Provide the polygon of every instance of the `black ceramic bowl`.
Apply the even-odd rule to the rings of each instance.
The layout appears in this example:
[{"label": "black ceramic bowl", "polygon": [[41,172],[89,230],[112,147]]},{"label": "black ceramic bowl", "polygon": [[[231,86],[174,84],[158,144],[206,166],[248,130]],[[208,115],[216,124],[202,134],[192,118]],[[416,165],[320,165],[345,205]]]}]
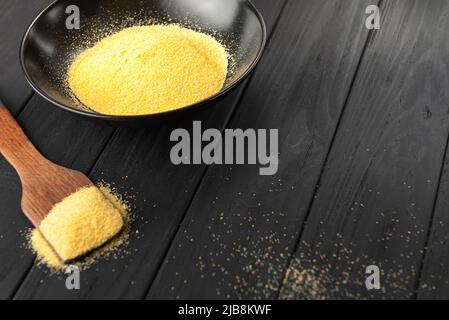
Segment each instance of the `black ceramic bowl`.
[{"label": "black ceramic bowl", "polygon": [[[214,101],[226,94],[247,76],[259,61],[266,43],[266,30],[263,18],[251,2],[244,0],[60,0],[51,4],[32,22],[23,39],[21,49],[21,63],[27,79],[33,89],[53,104],[72,113],[92,119],[102,120],[115,125],[143,125],[161,120],[167,120],[174,116],[184,115],[188,112],[200,110],[212,105]],[[232,68],[223,89],[217,94],[203,101],[168,112],[137,116],[113,116],[96,113],[74,99],[65,83],[65,75],[70,64],[77,55],[103,38],[106,32],[113,33],[129,26],[156,23],[175,23],[213,34],[225,44],[232,58]],[[71,5],[76,5],[80,11],[80,29],[68,29],[66,23],[72,12],[67,8]]]}]

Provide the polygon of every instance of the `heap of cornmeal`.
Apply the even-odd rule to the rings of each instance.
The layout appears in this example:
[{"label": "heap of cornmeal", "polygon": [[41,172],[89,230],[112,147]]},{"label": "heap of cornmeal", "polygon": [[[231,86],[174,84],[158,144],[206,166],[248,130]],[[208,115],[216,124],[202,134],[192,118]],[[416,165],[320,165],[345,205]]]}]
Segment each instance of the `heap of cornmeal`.
[{"label": "heap of cornmeal", "polygon": [[70,261],[81,257],[104,245],[112,239],[123,230],[125,216],[127,209],[126,205],[106,187],[91,187],[82,189],[55,205],[47,216],[41,223],[38,229],[32,230],[30,242],[40,261],[53,268],[60,268],[64,266],[64,261]]},{"label": "heap of cornmeal", "polygon": [[78,100],[96,112],[111,115],[138,115],[160,113],[196,103],[217,93],[222,89],[227,77],[228,69],[228,56],[226,50],[214,37],[175,25],[152,25],[127,28],[102,40],[94,46],[80,54],[70,66],[67,80],[69,87]]}]

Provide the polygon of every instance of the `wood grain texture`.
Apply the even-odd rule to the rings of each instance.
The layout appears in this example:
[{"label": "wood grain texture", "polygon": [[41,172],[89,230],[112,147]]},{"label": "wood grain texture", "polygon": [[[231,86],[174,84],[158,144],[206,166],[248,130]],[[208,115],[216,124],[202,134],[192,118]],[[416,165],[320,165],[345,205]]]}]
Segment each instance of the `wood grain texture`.
[{"label": "wood grain texture", "polygon": [[288,1],[273,41],[231,124],[230,128],[279,128],[280,165],[278,175],[270,177],[261,177],[256,166],[214,166],[209,169],[192,203],[147,299],[234,299],[238,298],[259,299],[269,299],[276,298],[288,260],[289,253],[293,251],[297,236],[302,225],[337,124],[347,96],[368,35],[363,23],[363,13],[369,1]]},{"label": "wood grain texture", "polygon": [[[81,290],[75,291],[66,290],[63,277],[50,276],[42,269],[34,267],[16,295],[16,299],[135,299],[144,297],[177,230],[187,207],[205,170],[205,166],[185,166],[177,167],[172,164],[169,157],[171,148],[170,135],[174,128],[185,128],[191,130],[193,120],[201,120],[204,127],[222,128],[228,120],[245,89],[245,84],[213,108],[194,116],[162,126],[152,127],[145,130],[134,130],[122,129],[117,132],[100,158],[90,177],[95,181],[102,179],[114,185],[123,194],[128,194],[131,198],[137,218],[132,227],[131,244],[127,249],[128,253],[122,258],[103,261],[81,275]],[[285,1],[257,0],[254,4],[262,11],[268,26],[271,31]]]},{"label": "wood grain texture", "polygon": [[27,85],[20,66],[19,55],[19,50],[22,37],[27,27],[38,13],[42,9],[52,0],[36,0],[30,1],[2,0],[0,3],[0,38],[0,59],[1,63],[0,72],[0,99],[8,106],[13,114],[17,114],[32,93],[31,88]]},{"label": "wood grain texture", "polygon": [[[381,29],[370,41],[319,185],[296,255],[293,260],[281,296],[286,299],[317,298],[349,299],[354,298],[408,299],[414,296],[430,222],[448,134],[449,75],[448,71],[449,51],[447,31],[449,7],[448,1],[432,1],[388,0],[382,2],[383,21]],[[381,273],[381,290],[367,291],[365,268],[370,265],[379,266]]]},{"label": "wood grain texture", "polygon": [[[55,108],[38,96],[34,96],[21,114],[18,120],[27,135],[40,152],[51,161],[77,170],[86,173],[91,169],[99,154],[103,149],[114,129],[101,125],[83,121]],[[13,168],[0,156],[0,202],[2,206],[0,218],[0,299],[11,298],[14,293],[33,263],[34,258],[31,252],[25,247],[26,239],[23,233],[32,226],[25,217],[20,207],[21,191],[21,183]]]},{"label": "wood grain texture", "polygon": [[20,178],[22,185],[22,210],[35,227],[39,227],[52,208],[70,195],[83,188],[93,186],[93,183],[82,173],[56,165],[43,157],[30,142],[17,122],[6,108],[0,103],[0,152],[16,170]]}]

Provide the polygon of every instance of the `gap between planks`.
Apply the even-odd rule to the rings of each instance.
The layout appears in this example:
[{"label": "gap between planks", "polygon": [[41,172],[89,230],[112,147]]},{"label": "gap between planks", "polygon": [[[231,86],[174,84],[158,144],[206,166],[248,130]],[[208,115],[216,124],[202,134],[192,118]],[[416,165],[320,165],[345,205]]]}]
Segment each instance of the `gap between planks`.
[{"label": "gap between planks", "polygon": [[[370,30],[367,37],[354,74],[347,95],[334,132],[331,141],[330,146],[326,155],[325,160],[321,169],[318,180],[317,185],[320,185],[323,177],[324,171],[326,167],[336,138],[345,113],[347,107],[355,84],[368,47],[373,40],[378,30]],[[315,202],[315,197],[317,194],[318,190],[316,187],[307,209],[305,218],[298,236],[293,252],[288,262],[285,270],[283,279],[277,291],[276,296],[276,300],[279,300],[282,289],[288,280],[288,270],[292,263],[296,253],[299,249],[303,233],[308,220],[312,209]],[[382,11],[383,7],[384,0],[378,0],[377,4]]]}]

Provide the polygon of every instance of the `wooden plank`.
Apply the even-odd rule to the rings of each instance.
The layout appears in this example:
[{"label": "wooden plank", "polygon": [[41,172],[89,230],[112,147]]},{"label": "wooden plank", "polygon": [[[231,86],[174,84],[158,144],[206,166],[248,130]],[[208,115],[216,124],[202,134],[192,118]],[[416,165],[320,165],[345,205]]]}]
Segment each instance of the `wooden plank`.
[{"label": "wooden plank", "polygon": [[226,298],[271,299],[276,297],[290,253],[294,248],[296,236],[302,225],[322,167],[360,59],[368,33],[363,22],[365,7],[373,1],[352,1],[303,0],[288,2],[271,49],[263,61],[231,124],[230,128],[279,128],[280,167],[277,176],[261,177],[256,166],[215,166],[209,169],[174,241],[147,299],[213,299]]},{"label": "wooden plank", "polygon": [[[112,133],[113,129],[106,126],[81,120],[55,108],[41,98],[35,95],[28,104],[18,119],[30,139],[45,156],[56,163],[87,173],[93,165]],[[0,271],[0,299],[10,298],[14,293],[32,265],[34,258],[31,252],[25,247],[26,240],[23,232],[31,226],[20,209],[21,185],[17,175],[6,161],[0,156],[0,203],[2,203],[2,211],[0,217]]]},{"label": "wooden plank", "polygon": [[424,300],[445,300],[449,299],[449,276],[448,272],[449,266],[449,246],[448,235],[449,217],[448,213],[449,209],[449,180],[448,176],[449,164],[449,159],[447,151],[446,153],[446,159],[443,172],[440,183],[437,201],[435,206],[435,210],[429,240],[426,249],[425,258],[423,262],[423,267],[421,271],[417,297]]},{"label": "wooden plank", "polygon": [[0,60],[2,64],[1,68],[0,87],[0,98],[10,109],[12,113],[16,114],[23,106],[26,100],[31,96],[32,92],[31,88],[27,85],[20,66],[19,55],[19,50],[22,37],[27,27],[38,13],[42,9],[52,1],[48,0],[23,1],[9,0],[2,0],[0,3],[0,38]]},{"label": "wooden plank", "polygon": [[[336,299],[366,298],[387,299],[406,299],[413,298],[430,222],[448,134],[448,91],[449,79],[447,67],[449,60],[448,35],[446,31],[449,26],[446,16],[449,12],[449,2],[440,0],[415,1],[403,0],[388,0],[382,3],[383,21],[381,29],[370,43],[366,52],[327,163],[295,256],[290,267],[281,295],[285,299],[331,298]],[[372,265],[379,267],[381,289],[368,291],[365,283],[367,278],[366,267]]]},{"label": "wooden plank", "polygon": [[[36,298],[41,299],[86,299],[143,298],[158,269],[161,262],[200,180],[205,169],[205,166],[191,166],[177,167],[171,164],[169,156],[171,147],[170,134],[174,128],[191,128],[193,119],[202,120],[204,127],[222,128],[231,115],[244,90],[243,86],[212,109],[205,110],[203,114],[173,122],[167,125],[152,127],[145,130],[121,130],[114,137],[102,155],[91,176],[94,180],[102,179],[116,185],[123,193],[134,194],[137,219],[132,228],[140,234],[132,233],[131,243],[128,249],[130,253],[123,258],[104,261],[81,275],[81,290],[69,291],[65,289],[65,279],[57,276],[50,276],[42,269],[34,267],[22,285],[16,297],[18,299]],[[254,3],[261,9],[267,21],[268,29],[272,30],[283,5],[283,1],[258,0]]]},{"label": "wooden plank", "polygon": [[449,218],[447,213],[449,208],[448,195],[449,187],[448,170],[449,166],[448,157],[446,154],[446,161],[438,195],[430,236],[424,261],[418,288],[418,299],[449,299],[449,278],[448,271],[449,261],[448,252],[449,248],[448,239],[448,232]]}]

